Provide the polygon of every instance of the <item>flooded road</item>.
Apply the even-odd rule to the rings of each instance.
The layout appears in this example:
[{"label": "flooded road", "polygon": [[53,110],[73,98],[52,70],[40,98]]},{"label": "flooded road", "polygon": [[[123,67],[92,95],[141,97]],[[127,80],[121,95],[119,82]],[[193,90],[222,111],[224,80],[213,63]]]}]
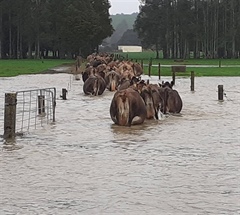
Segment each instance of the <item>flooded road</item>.
[{"label": "flooded road", "polygon": [[[222,214],[233,215],[240,214],[240,77],[195,77],[195,92],[190,92],[190,78],[176,78],[176,87],[183,101],[183,108],[180,116],[161,116],[160,121],[153,120],[145,121],[143,125],[128,127],[120,127],[112,124],[109,112],[110,103],[114,93],[106,91],[100,97],[90,97],[83,94],[83,82],[74,80],[73,76],[69,74],[44,74],[21,76],[10,78],[0,78],[0,134],[3,134],[4,102],[4,93],[11,91],[40,88],[57,87],[56,123],[52,125],[47,125],[40,129],[33,129],[22,137],[17,137],[15,147],[5,147],[4,140],[0,138],[0,215],[66,214],[115,214],[147,215],[158,214],[165,215]],[[217,102],[217,88],[218,84],[223,84],[226,95],[223,102]],[[62,88],[68,88],[67,100],[61,100],[60,96]],[[157,78],[151,77],[150,82],[157,83]],[[166,81],[170,77],[161,77]]]}]

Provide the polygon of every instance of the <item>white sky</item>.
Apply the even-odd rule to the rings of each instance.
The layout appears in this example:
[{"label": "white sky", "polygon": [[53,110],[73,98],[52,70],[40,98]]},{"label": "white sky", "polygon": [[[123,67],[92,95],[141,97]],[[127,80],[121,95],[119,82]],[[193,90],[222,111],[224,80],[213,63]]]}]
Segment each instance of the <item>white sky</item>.
[{"label": "white sky", "polygon": [[139,12],[139,6],[140,4],[138,0],[109,0],[110,4],[111,4],[111,8],[109,10],[110,15],[114,15],[118,13],[119,14],[123,13],[126,14],[131,14],[135,12]]}]

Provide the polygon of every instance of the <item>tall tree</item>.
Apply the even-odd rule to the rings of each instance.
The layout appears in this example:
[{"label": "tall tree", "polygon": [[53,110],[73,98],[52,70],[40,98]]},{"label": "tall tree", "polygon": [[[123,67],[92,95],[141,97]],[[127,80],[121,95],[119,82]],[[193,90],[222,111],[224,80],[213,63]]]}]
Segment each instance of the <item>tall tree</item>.
[{"label": "tall tree", "polygon": [[146,0],[144,6],[143,4],[140,8],[140,13],[139,13],[135,22],[134,29],[138,32],[139,36],[142,40],[143,44],[147,45],[148,46],[153,46],[154,44],[156,51],[156,58],[159,58],[160,42],[161,39],[160,36],[162,32],[165,33],[164,31],[164,27],[160,21],[162,19],[164,19],[163,13],[160,12],[164,12],[160,9],[162,5],[161,6],[162,1],[154,0]]},{"label": "tall tree", "polygon": [[0,59],[2,59],[2,48],[3,34],[3,26],[2,28],[3,24],[3,0],[1,0],[0,3]]}]

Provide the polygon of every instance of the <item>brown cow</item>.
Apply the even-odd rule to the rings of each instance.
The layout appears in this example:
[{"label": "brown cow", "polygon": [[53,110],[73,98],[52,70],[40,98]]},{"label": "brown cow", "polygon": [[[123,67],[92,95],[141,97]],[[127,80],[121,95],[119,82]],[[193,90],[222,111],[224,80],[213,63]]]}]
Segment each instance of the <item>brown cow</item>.
[{"label": "brown cow", "polygon": [[90,75],[88,79],[84,82],[83,89],[84,93],[87,95],[95,95],[93,96],[101,95],[104,91],[106,88],[106,84],[104,79],[99,75]]},{"label": "brown cow", "polygon": [[110,110],[110,114],[111,118],[115,124],[122,126],[129,126],[133,125],[142,124],[146,118],[147,114],[147,111],[144,102],[142,98],[138,92],[130,88],[118,91],[115,93],[111,103]]},{"label": "brown cow", "polygon": [[160,109],[160,103],[161,101],[159,91],[159,86],[155,84],[146,84],[148,85],[143,85],[141,89],[140,87],[140,94],[144,100],[146,106],[147,112],[147,119],[159,119],[158,114],[158,113]]},{"label": "brown cow", "polygon": [[182,100],[179,94],[176,90],[171,89],[170,87],[164,87],[159,89],[160,96],[162,100],[161,111],[162,112],[165,114],[168,112],[171,113],[180,113],[183,105]]}]

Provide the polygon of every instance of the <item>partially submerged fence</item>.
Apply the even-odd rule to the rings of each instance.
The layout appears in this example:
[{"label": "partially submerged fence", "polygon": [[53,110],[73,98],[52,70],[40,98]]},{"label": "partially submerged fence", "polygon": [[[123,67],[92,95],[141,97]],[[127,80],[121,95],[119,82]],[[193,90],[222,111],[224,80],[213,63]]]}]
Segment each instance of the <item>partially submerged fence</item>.
[{"label": "partially submerged fence", "polygon": [[27,132],[32,128],[36,129],[43,126],[44,124],[48,124],[55,121],[56,92],[56,88],[45,88],[43,89],[37,89],[31,90],[19,91],[12,93],[6,93],[5,96],[4,122],[4,138],[11,138],[20,133],[21,134]]}]

